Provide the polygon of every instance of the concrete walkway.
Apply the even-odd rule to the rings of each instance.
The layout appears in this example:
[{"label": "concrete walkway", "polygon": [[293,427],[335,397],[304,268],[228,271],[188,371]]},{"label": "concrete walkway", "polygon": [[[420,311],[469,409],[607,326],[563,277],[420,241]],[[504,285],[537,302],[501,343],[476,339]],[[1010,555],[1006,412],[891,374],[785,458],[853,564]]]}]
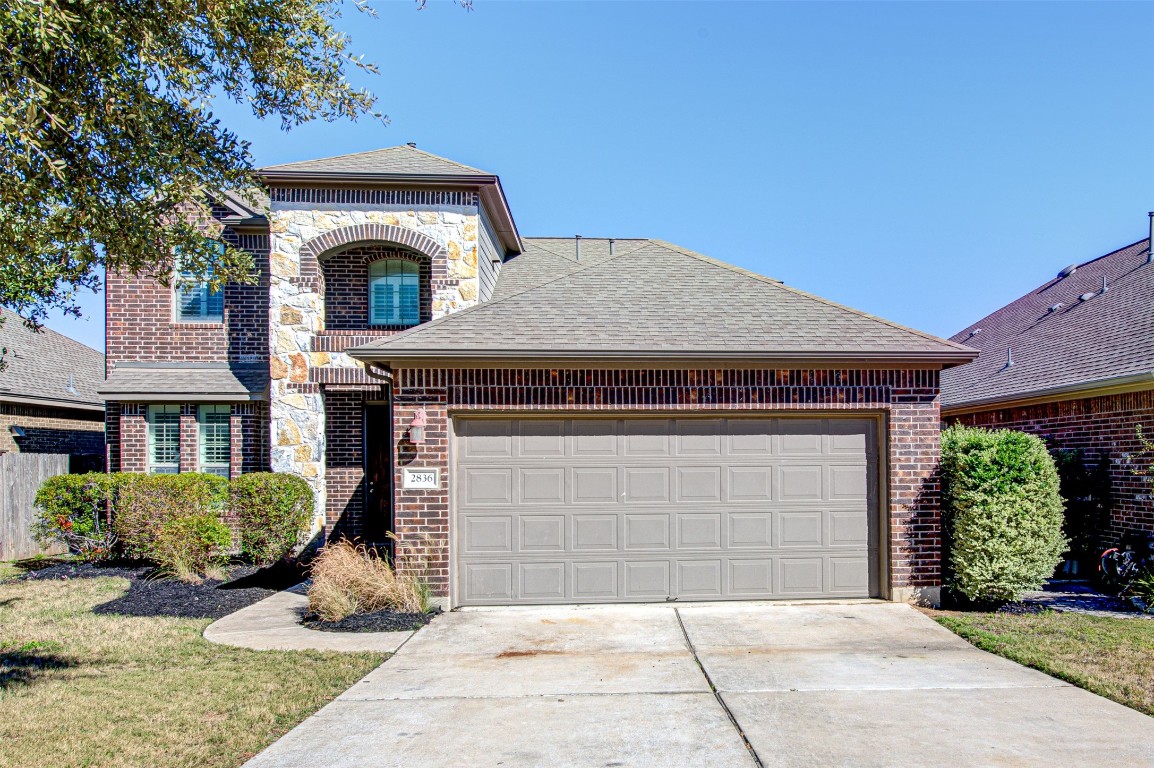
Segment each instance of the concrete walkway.
[{"label": "concrete walkway", "polygon": [[391,659],[247,764],[251,768],[325,766],[670,766],[959,765],[1148,765],[1154,746],[1154,719],[977,649],[908,606],[884,603],[821,605],[738,604],[478,609],[447,614],[416,635]]},{"label": "concrete walkway", "polygon": [[351,652],[365,651],[395,653],[414,633],[410,631],[369,633],[327,632],[308,629],[299,623],[307,605],[307,596],[291,591],[280,592],[218,620],[205,628],[204,637],[211,642],[258,650],[325,650]]}]

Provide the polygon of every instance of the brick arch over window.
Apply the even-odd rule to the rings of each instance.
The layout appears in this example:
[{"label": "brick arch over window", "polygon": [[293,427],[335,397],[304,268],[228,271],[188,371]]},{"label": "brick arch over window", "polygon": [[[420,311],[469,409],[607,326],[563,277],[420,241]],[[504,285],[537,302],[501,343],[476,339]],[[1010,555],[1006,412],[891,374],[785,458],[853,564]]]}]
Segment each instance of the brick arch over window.
[{"label": "brick arch over window", "polygon": [[325,329],[332,331],[362,331],[371,328],[382,329],[386,326],[370,326],[369,297],[369,274],[372,263],[384,260],[403,260],[419,264],[420,294],[420,322],[431,320],[432,304],[432,262],[429,256],[411,249],[383,243],[368,243],[358,242],[342,249],[326,253],[320,263],[321,279],[325,294]]},{"label": "brick arch over window", "polygon": [[302,278],[320,278],[319,260],[322,255],[339,248],[357,243],[384,243],[400,245],[414,250],[426,256],[432,261],[448,259],[444,248],[433,239],[414,230],[394,225],[373,223],[343,227],[327,232],[305,242],[300,248],[300,273]]}]

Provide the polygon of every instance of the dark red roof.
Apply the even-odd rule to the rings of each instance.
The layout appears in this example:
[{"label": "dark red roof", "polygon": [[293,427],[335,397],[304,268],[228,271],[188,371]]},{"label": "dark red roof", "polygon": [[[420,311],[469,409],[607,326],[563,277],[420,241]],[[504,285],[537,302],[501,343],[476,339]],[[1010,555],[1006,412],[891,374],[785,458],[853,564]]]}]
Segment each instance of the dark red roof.
[{"label": "dark red roof", "polygon": [[[942,371],[942,407],[948,409],[1026,398],[1065,388],[1072,390],[1123,377],[1151,376],[1154,385],[1154,264],[1146,263],[1151,241],[1145,239],[1080,265],[1069,276],[1057,277],[956,334],[950,339],[980,350],[980,357],[972,363]],[[1007,349],[1012,350],[1013,365],[1007,367]],[[1103,276],[1108,289],[1101,293]]]}]

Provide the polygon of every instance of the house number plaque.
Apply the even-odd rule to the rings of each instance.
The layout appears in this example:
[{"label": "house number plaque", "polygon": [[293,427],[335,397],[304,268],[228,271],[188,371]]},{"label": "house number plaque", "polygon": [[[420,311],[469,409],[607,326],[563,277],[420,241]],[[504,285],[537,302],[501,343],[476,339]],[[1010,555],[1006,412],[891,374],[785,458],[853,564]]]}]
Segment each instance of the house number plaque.
[{"label": "house number plaque", "polygon": [[435,489],[439,488],[439,470],[436,468],[429,469],[423,468],[411,468],[407,467],[402,469],[402,487],[406,489]]}]

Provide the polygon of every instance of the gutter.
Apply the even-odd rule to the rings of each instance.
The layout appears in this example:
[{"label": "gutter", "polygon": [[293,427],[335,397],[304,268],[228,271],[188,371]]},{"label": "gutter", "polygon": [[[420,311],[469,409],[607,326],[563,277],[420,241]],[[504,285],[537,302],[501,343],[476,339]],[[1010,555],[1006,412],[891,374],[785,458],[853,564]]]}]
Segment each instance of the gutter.
[{"label": "gutter", "polygon": [[5,393],[0,393],[0,403],[13,403],[25,405],[32,405],[98,412],[104,412],[104,403],[96,404],[89,401],[78,401],[32,397]]},{"label": "gutter", "polygon": [[1058,386],[1030,391],[1009,396],[996,396],[947,405],[943,404],[941,410],[943,416],[958,415],[973,412],[1029,405],[1058,400],[1071,399],[1070,395],[1079,395],[1083,398],[1143,390],[1154,386],[1154,371]]},{"label": "gutter", "polygon": [[716,363],[751,363],[762,365],[777,363],[845,366],[858,367],[886,365],[897,367],[912,364],[928,364],[938,367],[950,367],[970,362],[977,357],[976,351],[964,350],[930,353],[859,352],[841,355],[816,355],[812,352],[767,352],[761,353],[739,352],[720,352],[680,353],[661,350],[584,350],[580,351],[490,350],[467,349],[455,351],[434,348],[398,351],[363,346],[347,349],[346,353],[358,360],[369,362],[402,363],[407,362],[427,364],[434,362],[447,363],[451,367],[460,367],[463,361],[475,361],[511,363],[619,363],[636,361],[659,362],[668,365]]}]

